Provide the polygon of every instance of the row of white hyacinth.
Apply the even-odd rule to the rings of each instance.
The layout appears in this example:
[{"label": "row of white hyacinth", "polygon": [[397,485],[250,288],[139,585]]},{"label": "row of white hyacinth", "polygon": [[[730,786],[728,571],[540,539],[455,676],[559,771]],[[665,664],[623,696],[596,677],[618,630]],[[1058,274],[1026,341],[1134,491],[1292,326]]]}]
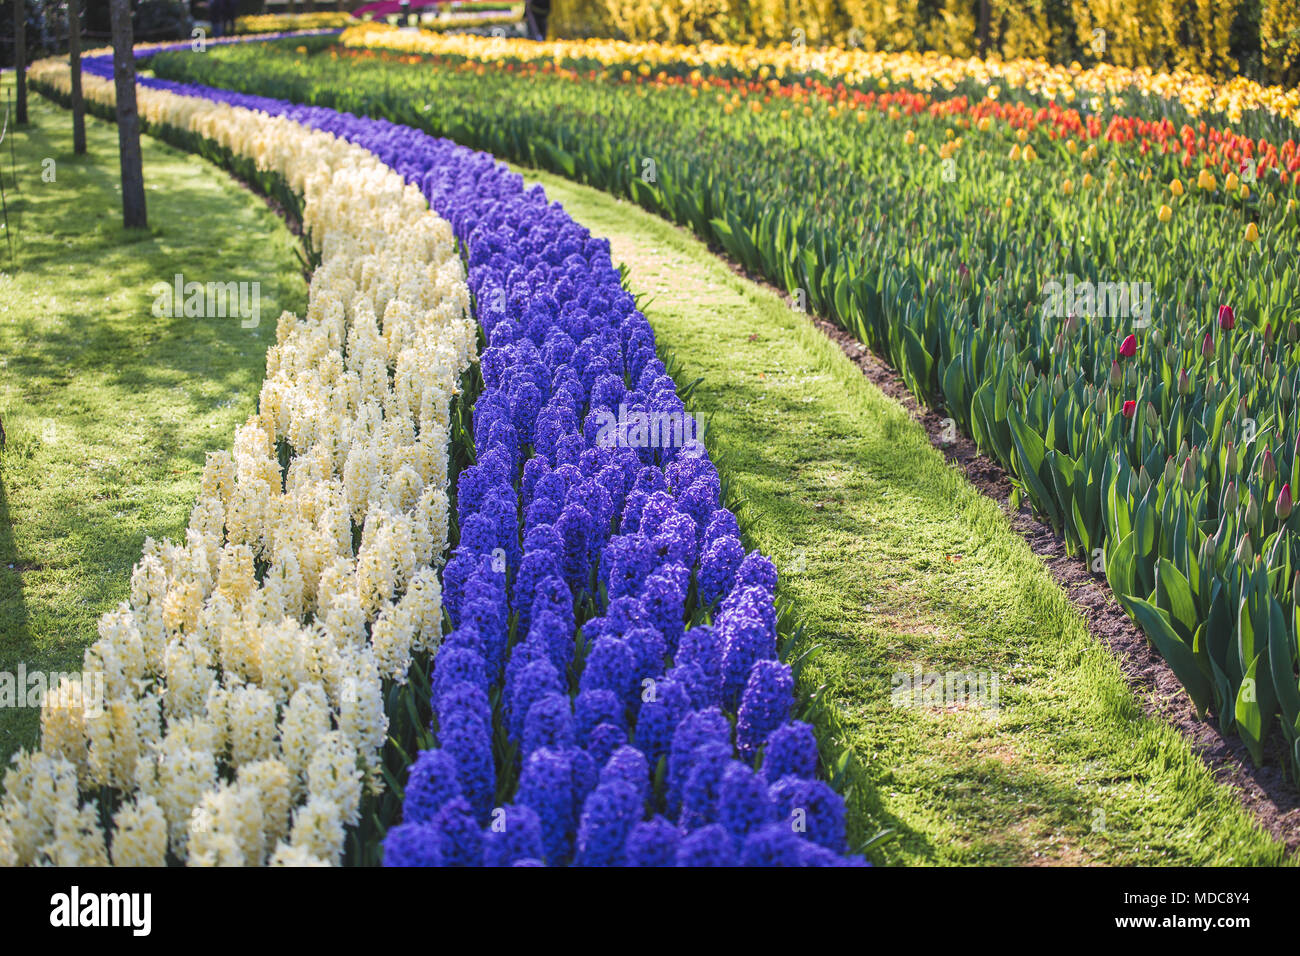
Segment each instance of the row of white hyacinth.
[{"label": "row of white hyacinth", "polygon": [[[103,706],[66,706],[78,689],[64,686],[42,708],[42,747],[16,756],[4,779],[0,811],[0,864],[157,865],[171,858],[194,865],[339,863],[366,790],[380,789],[379,761],[387,730],[382,684],[405,679],[414,652],[433,647],[440,633],[441,597],[436,572],[447,542],[449,414],[461,375],[475,357],[476,335],[462,266],[449,224],[431,212],[422,196],[365,150],[287,120],[204,100],[139,88],[139,111],[146,120],[193,131],[279,175],[303,201],[303,226],[322,258],[311,281],[305,318],[281,315],[256,414],[236,431],[233,450],[210,454],[183,544],[148,541],[132,576],[130,600],[101,618],[99,639],[85,653],[84,674],[102,675]],[[30,68],[34,83],[62,91],[70,87],[67,64],[46,60]],[[111,104],[112,83],[86,75],[87,99]],[[107,827],[101,825],[100,794],[114,790],[121,802]],[[291,449],[286,473],[277,458],[280,441]]]}]

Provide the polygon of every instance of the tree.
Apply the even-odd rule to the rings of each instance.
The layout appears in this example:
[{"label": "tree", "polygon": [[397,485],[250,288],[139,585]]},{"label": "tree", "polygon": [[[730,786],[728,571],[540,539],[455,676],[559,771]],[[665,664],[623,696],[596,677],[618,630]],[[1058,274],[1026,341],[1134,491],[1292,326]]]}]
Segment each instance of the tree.
[{"label": "tree", "polygon": [[80,47],[81,33],[80,10],[80,0],[68,0],[69,53],[71,77],[71,103],[73,118],[74,153],[80,155],[86,153],[85,114],[82,89],[81,54]]},{"label": "tree", "polygon": [[27,92],[25,71],[26,67],[26,51],[25,47],[26,31],[26,0],[14,0],[14,62],[16,73],[16,103],[15,120],[17,125],[24,125],[28,123]]},{"label": "tree", "polygon": [[131,18],[130,0],[110,0],[117,124],[118,125],[124,225],[128,228],[143,228],[147,226],[146,205],[143,180],[139,117],[137,109],[135,63],[133,53],[133,32]]}]

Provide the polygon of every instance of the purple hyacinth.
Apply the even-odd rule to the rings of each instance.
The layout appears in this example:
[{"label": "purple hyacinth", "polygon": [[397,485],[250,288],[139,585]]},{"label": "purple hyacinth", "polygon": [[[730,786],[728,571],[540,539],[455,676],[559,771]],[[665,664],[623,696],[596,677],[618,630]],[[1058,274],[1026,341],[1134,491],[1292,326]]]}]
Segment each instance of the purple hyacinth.
[{"label": "purple hyacinth", "polygon": [[629,832],[642,815],[643,801],[639,792],[632,784],[620,779],[612,779],[597,786],[586,799],[577,835],[575,863],[580,866],[618,866],[624,863],[623,849]]},{"label": "purple hyacinth", "polygon": [[435,867],[443,865],[440,849],[442,836],[436,827],[426,823],[405,823],[389,828],[384,840],[383,865],[387,867]]},{"label": "purple hyacinth", "polygon": [[491,867],[511,866],[525,860],[539,859],[543,854],[542,826],[538,815],[530,807],[521,804],[507,805],[494,809],[491,821],[483,833],[483,865]]},{"label": "purple hyacinth", "polygon": [[728,867],[737,865],[737,854],[734,840],[722,825],[712,824],[689,833],[681,839],[678,848],[676,865],[688,867]]},{"label": "purple hyacinth", "polygon": [[794,701],[794,684],[789,666],[774,660],[759,660],[752,666],[737,715],[736,734],[737,747],[743,757],[752,760],[769,734],[788,718]]}]

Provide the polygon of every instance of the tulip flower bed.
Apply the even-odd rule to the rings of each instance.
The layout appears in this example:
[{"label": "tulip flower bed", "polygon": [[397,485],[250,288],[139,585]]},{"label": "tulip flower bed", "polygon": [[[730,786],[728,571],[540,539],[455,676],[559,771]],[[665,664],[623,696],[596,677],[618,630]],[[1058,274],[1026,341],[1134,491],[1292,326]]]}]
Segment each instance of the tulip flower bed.
[{"label": "tulip flower bed", "polygon": [[1101,64],[1087,69],[1050,66],[1040,60],[964,60],[932,54],[890,53],[810,47],[755,47],[705,43],[694,47],[600,39],[539,42],[500,38],[485,44],[480,38],[432,35],[395,30],[382,24],[362,23],[347,29],[339,41],[347,48],[435,56],[446,61],[554,71],[561,69],[637,83],[706,82],[792,86],[883,95],[923,94],[911,102],[929,105],[959,99],[1000,112],[1055,107],[1062,115],[1078,117],[1078,111],[1164,120],[1178,125],[1203,121],[1227,124],[1258,137],[1270,132],[1293,136],[1300,123],[1300,90],[1262,86],[1240,77],[1224,84],[1194,72],[1156,73]]},{"label": "tulip flower bed", "polygon": [[206,57],[168,56],[154,61],[158,72],[383,117],[587,181],[689,226],[750,270],[776,281],[804,308],[830,317],[887,357],[916,393],[933,402],[1009,469],[1019,490],[1061,533],[1072,551],[1106,572],[1112,587],[1186,686],[1197,707],[1241,735],[1258,761],[1275,726],[1296,767],[1300,694],[1296,677],[1296,568],[1300,555],[1290,492],[1300,478],[1295,417],[1298,271],[1293,142],[1255,143],[1254,185],[1221,168],[1244,142],[1202,144],[1194,129],[1190,149],[1135,149],[1128,136],[1061,139],[1055,126],[1035,131],[896,99],[885,108],[804,83],[773,89],[755,81],[720,91],[704,82],[629,82],[593,71],[496,69],[492,46],[476,60],[396,62],[338,52],[302,58],[227,49]]}]

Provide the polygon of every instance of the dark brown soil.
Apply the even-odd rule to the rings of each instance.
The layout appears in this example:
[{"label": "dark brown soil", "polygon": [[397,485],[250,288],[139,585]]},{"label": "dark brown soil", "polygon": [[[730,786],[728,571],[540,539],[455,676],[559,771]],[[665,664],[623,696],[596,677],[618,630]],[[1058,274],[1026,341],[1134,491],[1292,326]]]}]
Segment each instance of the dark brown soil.
[{"label": "dark brown soil", "polygon": [[812,323],[835,342],[879,389],[904,407],[925,428],[933,445],[943,452],[948,461],[959,466],[977,490],[999,502],[1013,526],[1042,560],[1086,622],[1090,632],[1112,652],[1147,713],[1165,720],[1179,730],[1211,770],[1216,779],[1233,787],[1243,804],[1265,830],[1293,851],[1300,845],[1300,793],[1282,769],[1282,747],[1275,735],[1266,749],[1266,766],[1255,768],[1241,739],[1222,735],[1214,718],[1203,721],[1167,664],[1115,600],[1103,576],[1093,574],[1081,559],[1066,555],[1063,539],[1035,516],[1026,504],[1013,513],[1008,505],[1012,484],[1001,465],[978,452],[972,440],[959,433],[954,441],[946,441],[945,416],[919,404],[894,370],[850,334],[826,320],[814,318]]}]

